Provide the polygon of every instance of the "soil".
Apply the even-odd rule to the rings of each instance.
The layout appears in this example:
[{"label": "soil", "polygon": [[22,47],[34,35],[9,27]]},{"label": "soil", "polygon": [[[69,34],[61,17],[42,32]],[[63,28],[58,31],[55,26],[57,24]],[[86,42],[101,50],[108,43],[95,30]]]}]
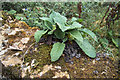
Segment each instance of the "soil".
[{"label": "soil", "polygon": [[[31,69],[31,72],[28,72],[28,73],[25,77],[29,78],[35,71],[38,71],[36,75],[36,77],[41,78],[52,78],[55,74],[56,71],[59,71],[57,70],[50,70],[44,74],[40,77],[39,77],[38,73],[44,69],[42,68],[46,65],[48,65],[52,64],[53,66],[58,65],[56,66],[61,66],[60,72],[61,71],[67,71],[69,74],[70,78],[117,78],[119,77],[118,72],[119,74],[118,67],[118,60],[116,55],[113,59],[113,57],[108,55],[108,53],[97,53],[97,57],[94,59],[90,58],[83,53],[80,49],[76,49],[79,50],[75,53],[75,55],[71,57],[72,53],[71,54],[68,50],[72,50],[70,48],[68,49],[66,47],[66,51],[67,51],[70,53],[66,53],[64,50],[64,53],[60,58],[59,60],[53,63],[51,63],[50,58],[50,53],[52,46],[53,45],[44,44],[40,45],[42,43],[37,44],[34,44],[29,50],[28,54],[25,55],[25,57],[24,64],[29,63],[31,63],[33,59],[36,59],[37,62],[35,67]],[[13,71],[10,73],[14,73],[14,72],[17,74],[12,74],[13,75],[12,77],[10,76],[10,78],[21,78],[21,73],[20,65],[19,64],[14,67],[6,67],[11,70]],[[34,40],[31,40],[27,45],[29,46]],[[3,70],[3,73],[6,73],[10,71]],[[78,54],[80,54],[80,56],[75,56]],[[70,47],[71,47],[71,45],[67,46]],[[75,48],[73,52],[75,52]],[[76,45],[75,42],[74,45]],[[72,46],[75,47],[77,46]],[[17,68],[17,73],[16,71]],[[21,54],[23,54],[22,52]],[[36,49],[38,50],[35,50]],[[66,56],[67,55],[67,58]]]},{"label": "soil", "polygon": [[[5,36],[5,40],[8,40],[8,43],[4,43],[6,42],[3,40],[2,45],[6,50],[8,47],[8,45],[12,47],[13,43],[18,42],[24,37],[28,37],[30,38],[28,42],[26,44],[20,43],[19,48],[22,49],[23,47],[23,50],[15,49],[11,49],[6,52],[1,56],[0,55],[0,59],[3,65],[2,72],[2,76],[6,77],[7,78],[72,78],[70,79],[75,78],[120,78],[119,75],[120,72],[118,68],[119,60],[118,53],[118,49],[113,46],[111,47],[113,56],[108,52],[102,49],[96,52],[97,55],[96,58],[92,59],[85,55],[85,54],[78,46],[75,42],[71,41],[66,42],[64,53],[60,58],[59,60],[55,62],[51,62],[50,57],[50,53],[53,43],[60,41],[53,38],[50,37],[52,36],[44,36],[44,38],[41,38],[40,42],[38,43],[36,43],[33,36],[37,29],[38,28],[28,28],[28,26],[23,30],[25,31],[20,31],[15,34],[17,35],[3,35]],[[14,58],[14,63],[12,60],[11,64],[7,65],[7,63],[11,63],[9,61],[9,58]],[[19,53],[20,54],[16,56],[12,56],[17,53]],[[11,29],[15,29],[15,27],[12,27]],[[22,27],[23,26],[19,27],[22,28]],[[25,27],[26,23],[24,26]],[[25,49],[24,47],[25,44]],[[15,22],[14,25],[15,26]],[[19,62],[18,60],[19,58]],[[3,63],[4,61],[4,65]]]}]

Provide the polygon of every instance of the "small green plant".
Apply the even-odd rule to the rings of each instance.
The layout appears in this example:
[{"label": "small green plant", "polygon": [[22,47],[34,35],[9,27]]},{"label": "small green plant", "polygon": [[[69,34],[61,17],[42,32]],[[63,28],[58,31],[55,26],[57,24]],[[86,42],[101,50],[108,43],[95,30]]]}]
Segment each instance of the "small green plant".
[{"label": "small green plant", "polygon": [[24,8],[23,10],[23,14],[18,14],[16,15],[16,19],[24,21],[31,27],[36,27],[34,26],[40,27],[40,21],[39,17],[43,16],[47,16],[45,13],[44,15],[42,14],[43,10],[44,9],[38,10],[37,7],[34,7],[32,11],[32,8]]},{"label": "small green plant", "polygon": [[89,29],[83,28],[83,26],[77,22],[77,18],[76,20],[74,16],[74,19],[73,17],[71,21],[67,21],[67,18],[65,16],[59,15],[61,14],[53,11],[52,12],[49,16],[50,17],[42,17],[39,19],[43,20],[43,23],[41,27],[43,28],[43,29],[36,32],[34,36],[34,37],[37,43],[38,41],[39,43],[40,38],[44,35],[46,34],[49,35],[54,35],[54,37],[58,38],[56,39],[60,39],[64,42],[60,43],[61,42],[54,43],[53,47],[50,54],[51,58],[52,63],[53,62],[59,59],[63,52],[65,47],[65,41],[70,40],[72,41],[73,39],[85,53],[87,55],[92,58],[95,58],[96,56],[96,52],[94,48],[88,41],[85,36],[87,35],[85,33],[89,34],[97,43],[97,38],[95,34],[91,31]]},{"label": "small green plant", "polygon": [[[31,27],[40,27],[41,24],[40,21],[39,17],[43,16],[47,16],[47,14],[43,14],[44,10],[45,9],[39,9],[38,11],[37,7],[34,7],[32,11],[32,8],[23,8],[23,13],[22,14],[17,12],[18,11],[12,10],[9,11],[5,10],[3,11],[5,12],[14,19],[15,19],[19,20],[24,21]],[[40,8],[41,8],[41,7],[40,6]]]},{"label": "small green plant", "polygon": [[39,3],[33,2],[24,2],[26,3],[20,2],[11,2],[13,3],[9,2],[6,2],[2,3],[2,8],[3,10],[7,10],[7,12],[13,10],[17,11],[16,12],[14,15],[14,12],[9,14],[13,14],[14,17],[12,18],[15,19],[20,20],[25,22],[31,27],[40,27],[41,23],[39,22],[41,22],[39,18],[40,17],[46,16],[49,15],[52,10],[53,10],[60,13],[65,16],[69,18],[71,18],[73,16],[78,16],[77,11],[77,4],[78,2],[62,3],[63,2],[55,3],[45,2],[41,3],[37,2]]}]

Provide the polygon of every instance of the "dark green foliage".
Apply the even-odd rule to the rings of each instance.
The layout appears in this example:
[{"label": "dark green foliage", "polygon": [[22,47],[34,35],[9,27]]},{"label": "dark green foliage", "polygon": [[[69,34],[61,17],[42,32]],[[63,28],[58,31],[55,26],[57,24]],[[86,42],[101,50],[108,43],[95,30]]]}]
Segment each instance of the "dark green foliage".
[{"label": "dark green foliage", "polygon": [[[97,41],[97,38],[95,34],[91,31],[85,28],[82,28],[82,25],[77,22],[74,21],[75,20],[77,21],[77,18],[74,18],[74,20],[70,20],[70,23],[72,24],[68,24],[67,22],[67,18],[66,17],[61,15],[61,14],[54,11],[53,10],[49,17],[43,17],[39,19],[42,19],[44,24],[43,26],[43,30],[37,31],[34,36],[36,41],[36,42],[40,42],[39,41],[42,35],[48,31],[48,35],[53,34],[54,37],[56,37],[56,39],[60,39],[64,42],[63,43],[54,43],[52,50],[50,54],[51,54],[51,61],[55,61],[59,59],[59,58],[63,52],[65,45],[64,43],[65,41],[70,40],[75,40],[76,42],[79,46],[89,57],[94,58],[96,57],[96,52],[93,46],[83,37],[81,33],[82,33],[83,30],[84,32],[89,31],[87,32],[92,38],[96,38],[93,40]],[[65,36],[68,35],[70,36]],[[58,52],[56,52],[57,50]],[[59,54],[57,53],[59,52]]]},{"label": "dark green foliage", "polygon": [[[30,27],[34,27],[36,26],[40,28],[42,30],[37,32],[36,31],[35,38],[36,42],[39,42],[40,38],[44,35],[51,35],[55,38],[60,40],[64,42],[59,44],[64,44],[65,41],[70,40],[75,40],[78,44],[81,49],[89,56],[93,58],[95,57],[95,54],[92,54],[91,53],[95,53],[95,51],[93,48],[91,52],[88,47],[84,47],[87,45],[85,44],[92,46],[85,40],[89,38],[89,34],[91,38],[89,39],[93,38],[96,42],[100,41],[100,42],[104,48],[108,49],[108,47],[111,42],[117,47],[120,45],[118,43],[120,39],[118,37],[120,34],[117,32],[119,28],[120,23],[118,22],[120,21],[119,19],[115,21],[114,20],[114,25],[112,22],[108,23],[111,25],[108,29],[105,25],[105,23],[103,24],[104,26],[102,29],[99,24],[105,14],[108,7],[109,7],[109,2],[108,4],[104,3],[88,2],[82,2],[82,9],[81,18],[78,19],[78,13],[77,4],[78,2],[57,3],[43,2],[38,3],[34,2],[24,2],[26,3],[20,2],[12,2],[14,3],[8,2],[6,2],[2,3],[2,9],[7,11],[8,12],[10,16],[14,16],[11,18],[19,19],[17,20],[25,21]],[[111,16],[109,19],[111,21],[115,18],[116,18],[117,14],[119,14],[119,10],[114,16],[112,20]],[[98,40],[96,36],[93,32],[97,33],[97,36],[99,36]],[[116,3],[112,3],[112,7],[113,5],[114,7],[117,2]],[[88,50],[87,50],[84,48],[88,48]],[[92,40],[89,42],[93,42]],[[99,22],[96,24],[94,23]]]},{"label": "dark green foliage", "polygon": [[[15,18],[19,20],[25,21],[29,26],[33,27],[38,26],[36,27],[40,27],[42,23],[41,22],[39,18],[40,17],[46,16],[47,17],[51,12],[53,10],[58,12],[65,16],[70,17],[75,16],[73,15],[77,14],[77,6],[76,8],[77,3],[71,3],[73,2],[65,3],[56,3],[52,2],[54,3],[46,2],[39,2],[41,3],[37,2],[3,2],[2,5],[2,9],[4,10],[11,11],[9,10],[14,10],[18,13],[17,14]],[[69,6],[69,10],[68,8]],[[21,14],[22,13],[24,14]]]}]

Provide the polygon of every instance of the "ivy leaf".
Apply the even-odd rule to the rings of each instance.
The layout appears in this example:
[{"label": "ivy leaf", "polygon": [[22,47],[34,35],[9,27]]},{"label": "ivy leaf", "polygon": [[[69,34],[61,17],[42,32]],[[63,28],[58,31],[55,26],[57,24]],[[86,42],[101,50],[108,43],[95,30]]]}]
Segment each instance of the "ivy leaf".
[{"label": "ivy leaf", "polygon": [[80,29],[80,31],[82,31],[88,34],[97,42],[98,42],[97,36],[91,31],[89,29],[83,28],[85,29]]},{"label": "ivy leaf", "polygon": [[51,58],[52,63],[53,62],[58,60],[62,54],[64,50],[65,46],[65,44],[63,43],[58,42],[54,44],[50,54]]},{"label": "ivy leaf", "polygon": [[38,41],[39,43],[40,38],[49,30],[43,31],[45,30],[40,30],[36,32],[35,31],[34,37],[37,43]]},{"label": "ivy leaf", "polygon": [[87,55],[92,58],[95,58],[96,56],[96,52],[93,46],[89,43],[87,39],[84,39],[83,42],[76,40],[75,39],[76,42],[79,46],[85,53]]},{"label": "ivy leaf", "polygon": [[70,32],[70,33],[73,37],[79,41],[83,42],[83,38],[81,34],[78,30],[73,30],[71,31]]}]

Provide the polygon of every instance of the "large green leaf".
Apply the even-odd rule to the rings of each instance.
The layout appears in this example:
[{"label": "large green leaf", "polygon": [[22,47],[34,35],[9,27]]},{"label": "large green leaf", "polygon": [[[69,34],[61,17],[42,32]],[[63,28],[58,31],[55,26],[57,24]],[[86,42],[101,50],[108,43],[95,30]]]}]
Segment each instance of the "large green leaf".
[{"label": "large green leaf", "polygon": [[89,43],[87,39],[83,40],[83,42],[76,40],[75,39],[76,42],[79,46],[85,53],[87,55],[92,58],[95,58],[96,56],[96,52],[93,46]]},{"label": "large green leaf", "polygon": [[46,25],[45,26],[45,21],[40,22],[43,24],[40,26],[40,28],[45,30],[48,29]]},{"label": "large green leaf", "polygon": [[88,29],[84,28],[84,29],[79,30],[82,31],[88,34],[97,42],[98,42],[97,36],[91,31]]},{"label": "large green leaf", "polygon": [[81,34],[78,30],[74,30],[70,31],[70,34],[79,41],[83,42],[83,38]]},{"label": "large green leaf", "polygon": [[52,63],[53,62],[59,59],[63,52],[65,47],[65,44],[64,43],[60,43],[58,42],[54,44],[50,54],[51,58]]},{"label": "large green leaf", "polygon": [[81,28],[82,26],[82,25],[76,22],[73,22],[73,24],[69,26],[65,26],[67,19],[65,16],[59,15],[61,14],[53,11],[50,15],[50,19],[51,17],[53,19],[56,24],[57,22],[57,24],[59,27],[63,32],[67,30],[78,28]]},{"label": "large green leaf", "polygon": [[65,25],[57,22],[58,27],[62,30],[62,32],[66,31],[63,29],[65,29]]},{"label": "large green leaf", "polygon": [[46,21],[44,21],[46,27],[51,30],[53,29],[53,27],[51,23],[52,22]]},{"label": "large green leaf", "polygon": [[71,21],[73,22],[77,20],[77,18],[73,17],[72,17]]},{"label": "large green leaf", "polygon": [[59,23],[62,24],[66,23],[67,19],[66,17],[61,15],[61,14],[54,11],[52,11],[51,15],[50,13],[50,18],[54,19],[55,23]]},{"label": "large green leaf", "polygon": [[40,38],[49,30],[43,31],[45,30],[40,30],[36,32],[35,31],[34,37],[37,43],[38,41],[39,43]]},{"label": "large green leaf", "polygon": [[59,39],[63,39],[65,36],[65,32],[62,32],[61,29],[57,28],[54,33],[57,38]]},{"label": "large green leaf", "polygon": [[78,29],[82,27],[82,25],[76,22],[73,22],[73,24],[69,26],[64,26],[62,29],[63,32],[69,30],[74,29]]},{"label": "large green leaf", "polygon": [[51,18],[45,17],[40,17],[41,20],[48,21],[52,23],[53,25],[53,22]]},{"label": "large green leaf", "polygon": [[56,29],[56,25],[52,25],[53,29],[52,30],[47,33],[49,34],[53,34],[53,33]]},{"label": "large green leaf", "polygon": [[46,17],[40,17],[41,20],[45,20],[49,21],[50,18]]},{"label": "large green leaf", "polygon": [[53,11],[50,15],[50,18],[54,20],[55,24],[56,22],[57,24],[62,31],[63,31],[65,24],[67,20],[67,18],[61,15],[59,15],[61,14]]},{"label": "large green leaf", "polygon": [[53,18],[57,16],[57,14],[61,15],[60,14],[54,11],[52,11],[52,13],[48,16],[51,18]]}]

